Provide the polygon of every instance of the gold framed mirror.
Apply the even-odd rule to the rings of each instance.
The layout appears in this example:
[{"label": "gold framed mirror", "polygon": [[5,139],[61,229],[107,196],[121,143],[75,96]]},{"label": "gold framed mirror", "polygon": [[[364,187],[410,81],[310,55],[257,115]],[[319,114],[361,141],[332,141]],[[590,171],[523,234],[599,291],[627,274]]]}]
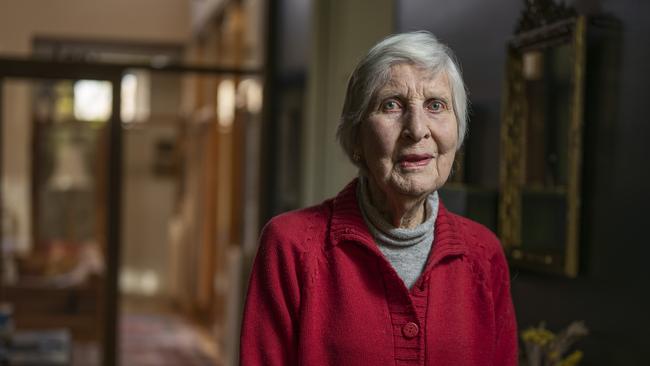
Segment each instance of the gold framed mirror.
[{"label": "gold framed mirror", "polygon": [[527,268],[574,277],[578,275],[578,256],[580,228],[581,188],[586,27],[586,17],[573,15],[561,20],[521,32],[509,42],[501,133],[499,220],[498,230],[508,258],[514,266]]}]

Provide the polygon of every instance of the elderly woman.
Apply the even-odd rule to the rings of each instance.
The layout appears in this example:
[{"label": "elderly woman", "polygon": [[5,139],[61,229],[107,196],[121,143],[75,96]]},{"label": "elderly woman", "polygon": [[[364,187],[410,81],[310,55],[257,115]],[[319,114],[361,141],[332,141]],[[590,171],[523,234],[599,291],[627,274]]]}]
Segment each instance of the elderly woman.
[{"label": "elderly woman", "polygon": [[359,175],[335,197],[316,206],[276,216],[265,226],[251,276],[241,334],[241,364],[249,365],[515,365],[517,356],[516,324],[510,294],[508,268],[498,239],[485,227],[447,211],[436,193],[448,179],[455,155],[462,143],[467,124],[467,103],[464,85],[451,51],[427,31],[392,35],[374,46],[356,68],[349,81],[337,136],[345,152],[359,169]]}]

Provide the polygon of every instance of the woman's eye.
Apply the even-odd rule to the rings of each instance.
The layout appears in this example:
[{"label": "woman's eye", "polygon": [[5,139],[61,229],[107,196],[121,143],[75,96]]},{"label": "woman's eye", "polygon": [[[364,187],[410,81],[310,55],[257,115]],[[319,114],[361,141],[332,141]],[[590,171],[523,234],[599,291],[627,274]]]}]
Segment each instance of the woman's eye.
[{"label": "woman's eye", "polygon": [[446,105],[443,102],[435,100],[436,101],[432,101],[429,105],[429,109],[434,112],[438,112],[442,111],[446,109]]},{"label": "woman's eye", "polygon": [[391,111],[399,109],[399,105],[397,101],[393,100],[389,100],[385,102],[384,101],[382,108],[383,110],[387,111]]}]

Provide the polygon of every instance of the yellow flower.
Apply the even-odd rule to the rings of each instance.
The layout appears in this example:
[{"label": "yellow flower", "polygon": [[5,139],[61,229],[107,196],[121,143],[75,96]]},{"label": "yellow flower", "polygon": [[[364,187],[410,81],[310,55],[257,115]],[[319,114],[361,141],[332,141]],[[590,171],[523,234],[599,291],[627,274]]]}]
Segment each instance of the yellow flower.
[{"label": "yellow flower", "polygon": [[555,338],[554,334],[548,330],[543,328],[530,328],[522,332],[522,339],[526,342],[530,342],[542,346],[544,346],[550,342]]},{"label": "yellow flower", "polygon": [[559,363],[559,366],[574,366],[579,364],[583,357],[583,353],[579,350],[576,350],[564,359]]}]

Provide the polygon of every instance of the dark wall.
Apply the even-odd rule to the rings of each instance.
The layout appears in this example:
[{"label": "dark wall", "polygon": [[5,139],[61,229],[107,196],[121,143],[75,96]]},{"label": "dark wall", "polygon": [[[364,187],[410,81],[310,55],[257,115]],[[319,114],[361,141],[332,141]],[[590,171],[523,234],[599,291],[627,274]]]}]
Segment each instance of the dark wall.
[{"label": "dark wall", "polygon": [[[618,48],[619,68],[608,70],[607,83],[598,85],[616,93],[590,92],[607,96],[597,100],[612,110],[609,127],[590,130],[594,138],[585,158],[596,162],[585,176],[588,198],[584,203],[588,225],[583,228],[582,273],[574,280],[516,270],[512,274],[512,292],[521,329],[545,320],[550,328],[556,330],[575,320],[584,320],[592,333],[579,344],[586,355],[582,365],[643,365],[650,361],[650,234],[644,229],[650,226],[650,126],[647,108],[650,98],[650,42],[650,2],[633,0],[606,1],[581,1],[619,18],[623,27]],[[455,51],[461,63],[473,106],[469,144],[473,150],[479,150],[483,158],[471,166],[471,183],[494,188],[498,186],[498,147],[500,108],[506,42],[511,35],[523,5],[522,0],[458,0],[454,1],[398,0],[399,31],[422,29],[430,30]]]},{"label": "dark wall", "polygon": [[298,207],[300,190],[301,142],[306,89],[306,77],[309,60],[309,52],[311,32],[311,14],[312,0],[268,0],[267,46],[268,50],[266,63],[265,110],[262,137],[262,165],[260,222],[265,223],[272,217],[278,214]]}]

